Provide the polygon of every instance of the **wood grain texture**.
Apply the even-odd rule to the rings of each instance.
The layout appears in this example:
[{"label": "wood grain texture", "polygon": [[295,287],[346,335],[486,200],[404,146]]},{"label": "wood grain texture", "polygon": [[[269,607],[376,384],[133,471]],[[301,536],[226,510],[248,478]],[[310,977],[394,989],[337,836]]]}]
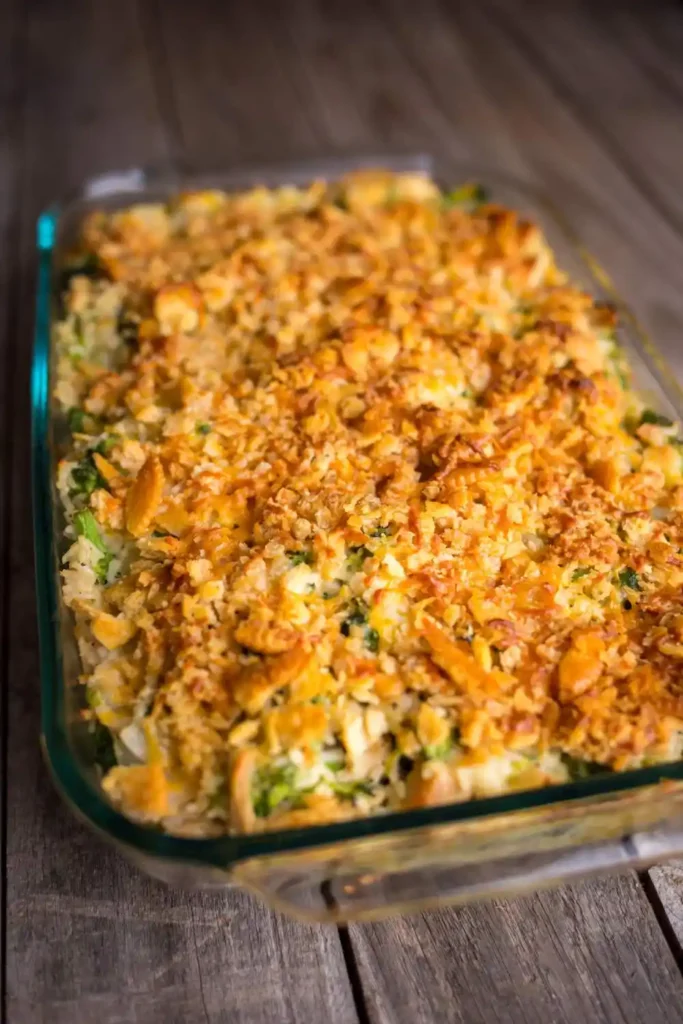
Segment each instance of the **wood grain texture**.
[{"label": "wood grain texture", "polygon": [[[304,927],[264,910],[252,897],[242,893],[177,893],[132,872],[116,854],[99,854],[98,877],[88,888],[69,886],[19,901],[12,914],[21,924],[9,969],[10,1018],[13,1022],[66,1021],[77,1007],[78,1021],[108,1024],[134,1022],[281,1022],[308,1024],[322,1011],[331,1021],[354,1024],[357,1019],[335,929]],[[93,841],[88,836],[86,850],[92,862]]]},{"label": "wood grain texture", "polygon": [[[0,298],[10,296],[0,329],[14,344],[7,423],[27,423],[28,346],[33,304],[33,221],[40,206],[89,175],[121,165],[181,160],[196,168],[357,150],[428,148],[450,161],[497,165],[547,188],[629,296],[637,313],[683,370],[683,246],[674,176],[683,153],[675,107],[683,84],[672,39],[683,40],[683,16],[673,4],[637,5],[592,16],[586,4],[525,4],[525,24],[502,3],[459,5],[425,0],[418,6],[395,0],[298,0],[235,4],[158,0],[19,4],[0,7],[0,101],[9,92],[10,134],[0,133],[0,256],[20,233],[16,282],[0,259]],[[9,639],[10,712],[8,982],[10,1024],[256,1022],[354,1022],[358,1016],[337,932],[290,924],[241,893],[177,893],[145,879],[71,820],[51,787],[38,755],[38,680],[25,431],[16,431],[11,448],[12,508]],[[683,996],[674,958],[635,874],[528,898],[349,930],[368,1018],[379,1024],[450,1020],[468,1022],[679,1022]],[[563,18],[576,20],[568,41],[577,64],[588,47],[587,76],[606,89],[606,107],[595,112],[585,85],[574,81],[561,50]],[[680,939],[683,886],[678,869],[653,869],[650,877]],[[614,124],[604,124],[624,87],[634,110],[617,112]],[[14,38],[21,43],[13,62],[1,61]],[[16,93],[21,80],[30,88],[25,104]],[[664,129],[647,125],[662,109]],[[645,129],[649,146],[636,143]]]},{"label": "wood grain texture", "polygon": [[5,779],[7,775],[7,728],[9,656],[10,558],[10,475],[12,442],[15,426],[9,401],[15,361],[14,334],[14,311],[11,297],[16,287],[16,273],[14,259],[18,238],[18,219],[15,212],[18,206],[19,144],[24,96],[24,79],[21,66],[22,39],[24,24],[20,2],[14,1],[0,6],[0,866],[0,963],[3,973],[0,983],[0,1016],[4,1002],[4,965],[6,961],[6,934],[5,923],[6,889],[7,811]]},{"label": "wood grain texture", "polygon": [[[280,16],[278,39],[283,50],[282,61],[301,96],[307,93],[320,133],[338,150],[396,147],[429,148],[450,162],[502,168],[542,185],[566,211],[583,237],[614,276],[617,285],[632,298],[639,316],[672,360],[683,366],[678,342],[683,328],[680,293],[683,240],[635,186],[624,170],[586,127],[578,114],[560,100],[551,85],[483,5],[449,5],[427,0],[417,8],[397,0],[377,0],[370,13],[362,6],[292,2]],[[645,281],[642,272],[644,262],[654,270]],[[288,46],[297,58],[287,60]]]},{"label": "wood grain texture", "polygon": [[[653,18],[650,4],[608,4],[590,8],[570,1],[546,6],[529,0],[523,8],[533,11],[533,18],[517,19],[517,36],[523,38],[522,48],[536,59],[556,88],[569,98],[583,120],[625,170],[635,185],[679,236],[683,238],[683,203],[680,192],[680,155],[683,149],[683,71],[680,61],[680,47],[683,43],[683,12],[679,4],[660,4]],[[650,868],[649,878],[671,924],[680,957],[683,953],[683,861]],[[653,330],[675,370],[683,378],[683,347],[678,314],[671,330]],[[659,859],[674,846],[671,834],[636,837],[635,846],[642,859]],[[510,13],[499,0],[496,4],[509,30]],[[667,281],[678,280],[676,268],[667,270]],[[677,845],[680,850],[683,840],[679,834]],[[579,62],[582,74],[575,74]]]},{"label": "wood grain texture", "polygon": [[[615,5],[606,4],[596,8],[563,0],[552,5],[541,5],[532,0],[517,4],[513,10],[502,0],[493,3],[500,22],[532,64],[540,69],[559,96],[625,171],[635,186],[680,234],[683,226],[683,204],[677,182],[677,154],[683,144],[683,123],[677,98],[650,76],[642,74],[637,58],[612,27]],[[640,11],[640,25],[647,17],[643,6]]]},{"label": "wood grain texture", "polygon": [[683,860],[673,863],[661,865],[651,869],[648,873],[676,941],[679,959],[683,950]]},{"label": "wood grain texture", "polygon": [[675,1024],[683,1019],[682,991],[683,981],[641,889],[633,875],[613,878],[601,884],[598,899],[595,884],[581,884],[519,900],[407,918],[390,923],[349,929],[371,1022],[402,1021],[417,1024],[447,1019],[450,1024],[488,1024],[495,1021],[531,1024],[612,1024],[617,1021],[627,1024]]},{"label": "wood grain texture", "polygon": [[[566,101],[526,49],[519,47],[518,32],[511,34],[509,20],[501,21],[499,4],[483,9],[478,5],[464,5],[453,11],[457,29],[462,33],[475,57],[483,88],[505,113],[508,129],[519,140],[538,179],[571,220],[577,232],[605,267],[667,356],[683,371],[679,340],[683,326],[683,313],[680,298],[683,281],[683,238],[635,184],[615,156],[603,144],[600,134],[587,126],[577,109]],[[639,149],[640,158],[646,165],[650,154]],[[520,16],[513,24],[523,23]]]},{"label": "wood grain texture", "polygon": [[[12,1024],[71,1021],[87,1024],[248,1021],[311,1022],[321,1011],[332,1020],[350,1024],[357,1019],[337,932],[307,928],[280,919],[244,893],[175,893],[142,877],[73,820],[52,787],[39,757],[38,670],[29,508],[28,431],[20,431],[12,448],[12,498],[9,645],[10,740],[9,744],[7,970],[8,1017]],[[133,3],[91,4],[83,3],[31,5],[26,28],[25,73],[33,84],[22,127],[21,237],[12,342],[17,359],[10,382],[12,423],[28,423],[28,373],[33,310],[33,239],[35,215],[42,206],[91,175],[119,166],[166,161],[176,141],[161,119],[157,80],[146,58],[137,8]]]},{"label": "wood grain texture", "polygon": [[174,108],[187,164],[194,169],[210,170],[247,162],[317,153],[321,148],[309,114],[309,105],[300,100],[278,56],[277,43],[261,4],[187,3],[171,0],[158,8],[145,3],[146,16],[153,24],[168,72],[164,90]]}]

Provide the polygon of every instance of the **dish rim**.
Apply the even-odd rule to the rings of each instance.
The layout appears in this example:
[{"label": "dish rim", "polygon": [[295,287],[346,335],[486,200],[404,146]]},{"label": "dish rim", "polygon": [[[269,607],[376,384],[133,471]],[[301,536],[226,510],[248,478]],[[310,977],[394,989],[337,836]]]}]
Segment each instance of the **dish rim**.
[{"label": "dish rim", "polygon": [[[67,682],[65,678],[62,637],[63,607],[59,580],[60,548],[56,519],[58,511],[54,486],[55,460],[52,440],[51,363],[55,273],[63,224],[79,205],[125,207],[133,202],[171,195],[178,191],[209,187],[235,189],[258,183],[283,184],[335,177],[361,167],[379,167],[399,171],[426,171],[443,183],[438,159],[422,153],[364,155],[236,167],[223,172],[194,174],[177,170],[133,168],[92,177],[77,192],[42,212],[37,221],[38,272],[35,327],[31,373],[33,516],[40,653],[42,742],[46,760],[59,790],[78,815],[108,837],[142,853],[184,863],[201,863],[224,869],[251,858],[390,835],[414,829],[500,817],[510,824],[527,811],[548,810],[580,800],[633,793],[665,781],[683,781],[683,760],[519,792],[420,809],[396,811],[355,818],[343,822],[267,832],[195,838],[178,836],[135,822],[116,809],[80,769],[70,741],[65,711]],[[462,164],[445,166],[453,181],[482,180],[502,184],[542,208],[592,279],[596,295],[617,304],[623,329],[679,418],[683,415],[683,390],[659,351],[615,289],[605,271],[584,246],[544,193],[515,176]]]}]

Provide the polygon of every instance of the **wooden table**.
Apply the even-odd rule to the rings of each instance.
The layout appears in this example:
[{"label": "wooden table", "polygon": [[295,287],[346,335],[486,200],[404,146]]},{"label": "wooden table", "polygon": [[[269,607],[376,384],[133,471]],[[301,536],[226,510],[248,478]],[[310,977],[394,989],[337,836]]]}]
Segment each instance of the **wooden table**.
[{"label": "wooden table", "polygon": [[283,919],[241,893],[176,892],[144,879],[70,817],[49,783],[38,748],[38,669],[29,507],[28,375],[34,292],[33,224],[40,207],[94,173],[133,164],[182,160],[194,167],[219,168],[238,162],[392,147],[433,149],[448,158],[505,168],[544,186],[565,209],[679,370],[683,370],[683,63],[683,10],[672,3],[537,3],[420,1],[208,3],[201,0],[6,0],[0,7],[0,331],[6,365],[0,381],[4,433],[2,606],[5,734],[6,996],[10,1024],[182,1024],[230,1022],[419,1024],[426,1021],[666,1024],[683,1021],[683,869],[673,866],[578,884],[539,896],[346,929],[307,927]]}]

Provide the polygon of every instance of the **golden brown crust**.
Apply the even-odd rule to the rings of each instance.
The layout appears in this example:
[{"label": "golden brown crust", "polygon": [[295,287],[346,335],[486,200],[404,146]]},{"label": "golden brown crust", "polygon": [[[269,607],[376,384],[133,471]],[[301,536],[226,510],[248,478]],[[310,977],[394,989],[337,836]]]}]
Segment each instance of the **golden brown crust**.
[{"label": "golden brown crust", "polygon": [[[74,566],[102,554],[75,544],[66,594],[73,608],[90,607],[82,628],[100,644],[85,677],[123,722],[150,714],[180,810],[170,828],[199,819],[208,829],[226,827],[210,796],[229,778],[231,827],[260,828],[251,805],[254,772],[270,764],[284,770],[261,807],[268,822],[300,822],[509,788],[519,779],[550,781],[561,754],[618,768],[666,759],[678,751],[683,714],[683,479],[677,427],[646,411],[631,390],[612,336],[615,313],[566,281],[537,227],[497,205],[446,201],[430,180],[365,171],[328,187],[185,195],[170,204],[91,216],[84,240],[111,280],[73,280],[60,333],[60,398],[86,412],[84,426],[61,470],[66,507],[89,507],[114,554],[106,584],[78,590]],[[500,781],[461,782],[452,767],[500,765]],[[115,353],[122,321],[133,324],[136,342],[125,359]],[[74,482],[97,470],[97,487],[74,498]],[[108,658],[118,659],[119,686],[112,698]],[[324,767],[327,755],[343,759],[343,769]],[[407,787],[400,757],[414,763]]]}]

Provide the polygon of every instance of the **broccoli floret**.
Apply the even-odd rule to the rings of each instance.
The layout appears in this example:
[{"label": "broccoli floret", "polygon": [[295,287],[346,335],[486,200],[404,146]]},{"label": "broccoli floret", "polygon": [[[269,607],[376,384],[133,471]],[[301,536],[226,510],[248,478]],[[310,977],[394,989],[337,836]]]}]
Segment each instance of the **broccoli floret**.
[{"label": "broccoli floret", "polygon": [[341,631],[344,636],[349,636],[351,631],[351,626],[361,626],[367,624],[368,614],[368,606],[360,599],[354,598],[349,605],[349,610],[346,617],[341,624]]},{"label": "broccoli floret", "polygon": [[103,554],[96,564],[95,569],[99,582],[106,582],[108,572],[113,556],[101,536],[97,523],[93,514],[90,510],[86,509],[76,513],[73,520],[74,528],[78,536],[83,536]]},{"label": "broccoli floret", "polygon": [[561,757],[562,762],[567,769],[571,780],[573,781],[592,777],[596,775],[607,773],[611,771],[609,767],[587,760],[581,759],[562,752]]},{"label": "broccoli floret", "polygon": [[367,649],[373,653],[377,653],[380,645],[380,639],[378,631],[374,628],[368,627],[365,632],[364,639],[364,644]]},{"label": "broccoli floret", "polygon": [[640,420],[640,425],[647,424],[659,425],[666,427],[673,427],[673,421],[665,416],[657,413],[651,409],[645,409],[641,415]]},{"label": "broccoli floret", "polygon": [[312,565],[314,560],[313,553],[310,551],[301,550],[299,551],[287,551],[286,553],[293,567],[301,564]]},{"label": "broccoli floret", "polygon": [[467,184],[444,194],[442,198],[443,205],[447,209],[457,207],[472,212],[489,201],[489,196],[487,192],[481,185],[475,183],[473,184]]},{"label": "broccoli floret", "polygon": [[252,801],[256,816],[263,818],[267,817],[279,806],[286,801],[296,802],[299,795],[295,789],[296,769],[292,762],[281,766],[265,766],[256,772],[254,782],[252,786]]},{"label": "broccoli floret", "polygon": [[84,411],[76,407],[73,407],[68,410],[66,415],[69,428],[72,434],[75,433],[82,433],[84,430],[84,423],[85,415]]},{"label": "broccoli floret", "polygon": [[618,578],[620,586],[637,591],[641,591],[638,573],[632,567],[627,567],[619,572]]},{"label": "broccoli floret", "polygon": [[392,530],[391,526],[387,525],[379,525],[372,531],[371,536],[374,538],[379,538],[391,535]]},{"label": "broccoli floret", "polygon": [[366,559],[372,557],[372,553],[367,547],[360,545],[351,547],[347,558],[347,565],[350,572],[358,572],[362,567]]},{"label": "broccoli floret", "polygon": [[341,798],[353,800],[359,795],[372,795],[373,790],[372,786],[369,782],[362,780],[355,780],[351,781],[332,781],[329,784],[335,794]]}]

